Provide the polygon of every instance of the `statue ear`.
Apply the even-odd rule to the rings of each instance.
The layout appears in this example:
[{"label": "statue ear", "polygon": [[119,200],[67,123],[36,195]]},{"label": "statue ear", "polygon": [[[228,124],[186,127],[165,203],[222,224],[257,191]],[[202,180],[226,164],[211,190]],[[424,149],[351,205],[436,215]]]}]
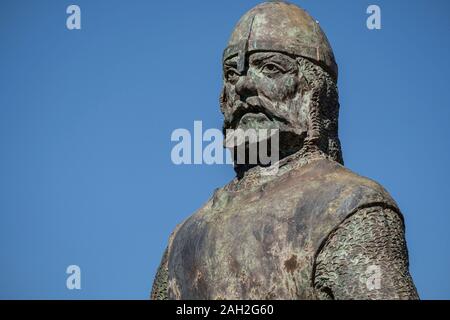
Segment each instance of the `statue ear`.
[{"label": "statue ear", "polygon": [[312,87],[310,83],[306,77],[305,78],[304,74],[300,74],[300,84],[302,92],[307,92],[311,91]]},{"label": "statue ear", "polygon": [[300,87],[303,93],[304,92],[309,91],[313,88],[312,87],[309,80],[305,75],[306,74],[305,69],[305,64],[302,57],[297,57],[296,59],[298,67],[298,75],[300,79]]},{"label": "statue ear", "polygon": [[317,136],[315,128],[317,127],[317,106],[314,98],[315,90],[312,79],[309,79],[307,76],[305,59],[297,56],[298,70],[298,75],[300,79],[300,83],[299,86],[301,94],[301,107],[306,115],[307,135],[306,140],[314,140]]}]

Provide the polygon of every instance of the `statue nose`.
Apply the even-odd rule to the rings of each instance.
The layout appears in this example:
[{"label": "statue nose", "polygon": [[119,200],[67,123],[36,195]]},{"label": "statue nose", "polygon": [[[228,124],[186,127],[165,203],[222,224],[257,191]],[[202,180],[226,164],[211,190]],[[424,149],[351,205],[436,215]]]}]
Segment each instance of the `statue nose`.
[{"label": "statue nose", "polygon": [[256,85],[255,84],[251,77],[247,76],[249,75],[243,75],[245,76],[240,76],[235,86],[235,90],[238,95],[240,96],[241,100],[243,100],[249,97],[257,95]]}]

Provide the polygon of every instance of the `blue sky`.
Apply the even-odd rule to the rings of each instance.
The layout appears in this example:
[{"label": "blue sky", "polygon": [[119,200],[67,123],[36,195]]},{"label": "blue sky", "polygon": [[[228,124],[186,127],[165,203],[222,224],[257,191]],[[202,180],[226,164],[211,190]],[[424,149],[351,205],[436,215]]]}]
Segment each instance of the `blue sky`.
[{"label": "blue sky", "polygon": [[[220,128],[222,119],[218,104],[221,82],[221,55],[233,27],[239,17],[259,1],[86,1],[30,1],[2,0],[0,6],[0,205],[0,298],[119,299],[144,299],[148,297],[153,277],[170,233],[176,225],[206,202],[214,190],[233,178],[232,167],[224,165],[193,165],[175,166],[170,159],[172,131],[178,128],[193,129],[194,120],[202,120],[204,128]],[[450,299],[450,217],[446,204],[450,195],[449,144],[450,133],[449,60],[450,2],[444,0],[390,1],[294,0],[320,22],[332,45],[340,68],[340,134],[346,166],[383,184],[398,202],[405,216],[412,274],[422,299]],[[371,31],[366,28],[366,8],[371,4],[379,4],[382,14],[382,30]],[[82,30],[66,29],[66,7],[74,2],[81,7]],[[66,266],[79,264],[82,274],[82,290],[66,289]]]}]

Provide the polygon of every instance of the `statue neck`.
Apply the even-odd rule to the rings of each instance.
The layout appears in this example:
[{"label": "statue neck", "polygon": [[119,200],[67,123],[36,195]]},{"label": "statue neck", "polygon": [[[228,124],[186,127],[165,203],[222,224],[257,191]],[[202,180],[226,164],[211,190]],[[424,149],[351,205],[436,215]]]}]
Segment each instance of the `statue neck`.
[{"label": "statue neck", "polygon": [[276,164],[269,167],[255,166],[247,169],[244,167],[240,167],[240,172],[237,170],[237,176],[225,187],[229,191],[250,190],[258,187],[289,172],[294,169],[297,169],[310,163],[313,161],[324,159],[332,159],[326,154],[319,150],[312,152],[307,152],[304,148],[295,153],[283,158]]}]

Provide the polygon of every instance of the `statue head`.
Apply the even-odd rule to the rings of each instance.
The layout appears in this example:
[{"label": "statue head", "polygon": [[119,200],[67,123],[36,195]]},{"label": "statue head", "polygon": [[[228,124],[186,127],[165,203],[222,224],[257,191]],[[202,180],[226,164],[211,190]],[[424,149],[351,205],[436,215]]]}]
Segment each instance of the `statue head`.
[{"label": "statue head", "polygon": [[299,153],[305,156],[319,153],[342,164],[342,157],[338,133],[338,117],[339,107],[337,85],[338,70],[331,47],[325,35],[316,21],[303,10],[294,5],[279,1],[273,1],[260,4],[249,11],[240,19],[233,32],[223,55],[223,68],[224,82],[220,102],[222,112],[224,116],[224,132],[229,129],[279,129],[279,149],[281,158]]}]

